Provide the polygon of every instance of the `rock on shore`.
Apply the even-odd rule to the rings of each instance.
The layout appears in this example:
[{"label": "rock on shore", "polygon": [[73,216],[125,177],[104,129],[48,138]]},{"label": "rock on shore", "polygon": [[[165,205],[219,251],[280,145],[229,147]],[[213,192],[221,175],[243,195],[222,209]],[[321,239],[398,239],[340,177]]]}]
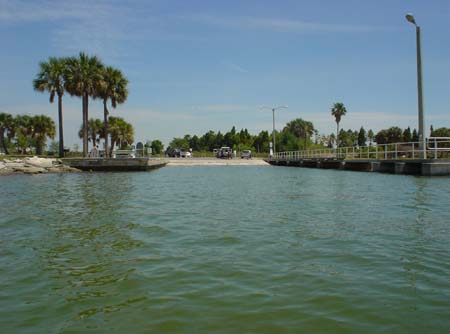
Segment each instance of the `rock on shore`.
[{"label": "rock on shore", "polygon": [[78,169],[63,165],[61,161],[57,159],[47,158],[41,158],[34,156],[36,157],[29,157],[21,159],[13,159],[15,160],[4,159],[0,160],[0,175],[19,174],[32,174],[55,173],[66,173],[81,172]]}]

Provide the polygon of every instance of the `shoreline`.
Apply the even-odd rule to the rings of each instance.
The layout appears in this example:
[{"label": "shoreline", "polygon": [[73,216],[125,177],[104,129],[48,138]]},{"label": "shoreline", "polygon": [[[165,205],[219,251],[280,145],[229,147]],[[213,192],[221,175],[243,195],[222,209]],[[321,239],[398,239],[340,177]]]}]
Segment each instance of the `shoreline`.
[{"label": "shoreline", "polygon": [[52,173],[56,174],[67,173],[77,173],[82,172],[78,169],[74,168],[64,165],[60,159],[52,158],[40,158],[35,156],[33,157],[18,158],[12,159],[4,158],[0,158],[0,176],[23,174],[33,175],[38,174],[45,174]]},{"label": "shoreline", "polygon": [[[34,157],[16,158],[0,158],[0,176],[24,174],[32,175],[53,173],[57,174],[64,173],[78,173],[83,171],[81,170],[64,164],[61,159],[53,158],[42,158],[35,156]],[[270,164],[260,158],[244,159],[239,159],[197,158],[164,158],[156,160],[166,162],[166,167],[185,166],[270,166]]]},{"label": "shoreline", "polygon": [[237,158],[231,159],[207,158],[197,158],[170,158],[166,159],[168,162],[166,166],[168,167],[181,166],[271,166],[267,162],[260,158],[244,159]]}]

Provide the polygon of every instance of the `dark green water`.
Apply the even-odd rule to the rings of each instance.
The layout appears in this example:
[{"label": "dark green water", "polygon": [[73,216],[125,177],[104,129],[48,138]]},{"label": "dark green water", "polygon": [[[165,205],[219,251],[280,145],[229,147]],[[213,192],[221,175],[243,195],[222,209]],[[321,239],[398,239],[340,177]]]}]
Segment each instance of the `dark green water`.
[{"label": "dark green water", "polygon": [[0,178],[0,333],[449,333],[450,327],[450,178],[429,178],[295,168],[269,167],[168,167],[150,173],[14,176]]}]

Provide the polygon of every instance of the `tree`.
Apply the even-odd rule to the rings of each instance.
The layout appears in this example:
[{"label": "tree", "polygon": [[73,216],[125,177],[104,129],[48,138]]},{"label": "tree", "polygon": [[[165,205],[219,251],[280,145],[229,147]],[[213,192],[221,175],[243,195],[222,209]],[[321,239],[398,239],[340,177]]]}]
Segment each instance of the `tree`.
[{"label": "tree", "polygon": [[343,103],[339,102],[336,103],[335,102],[331,110],[331,114],[335,117],[335,120],[337,124],[337,148],[339,148],[340,142],[339,133],[339,124],[341,120],[342,116],[344,116],[345,115],[347,111]]},{"label": "tree", "polygon": [[311,137],[314,133],[315,129],[314,128],[313,123],[304,120],[300,118],[298,118],[294,120],[287,123],[283,131],[289,131],[299,139],[303,137],[304,143],[303,147],[306,151],[307,147],[307,140],[311,138]]},{"label": "tree", "polygon": [[[90,140],[93,144],[97,144],[100,140],[100,138],[105,138],[104,133],[104,126],[103,122],[99,119],[95,119],[91,118],[88,122],[88,143]],[[84,134],[84,129],[82,124],[81,126],[78,134],[80,139],[82,139]]]},{"label": "tree", "polygon": [[28,148],[32,145],[33,137],[32,139],[33,129],[33,120],[31,116],[25,115],[18,115],[15,119],[16,124],[17,128],[17,145],[20,150],[24,153],[26,152]]},{"label": "tree", "polygon": [[269,146],[270,140],[268,131],[261,131],[256,137],[254,140],[254,145],[258,153],[260,152],[264,152],[268,153],[269,151]]},{"label": "tree", "polygon": [[109,119],[109,123],[111,142],[111,151],[113,151],[116,144],[121,148],[126,145],[131,144],[134,140],[134,130],[132,125],[126,122],[123,118],[110,116]]},{"label": "tree", "polygon": [[433,132],[431,134],[432,137],[450,137],[450,129],[445,127],[442,127],[434,130],[433,128]]},{"label": "tree", "polygon": [[109,130],[108,127],[108,118],[109,112],[107,104],[109,99],[111,102],[111,106],[115,109],[117,105],[125,102],[127,98],[128,94],[127,86],[128,82],[126,78],[123,75],[121,71],[112,67],[108,66],[102,70],[102,78],[99,82],[98,92],[98,96],[103,99],[104,117],[104,127],[105,149],[105,156],[109,156],[108,143]]},{"label": "tree", "polygon": [[382,145],[382,144],[397,143],[402,141],[402,130],[398,127],[390,127],[392,128],[380,130],[375,137],[376,143]]},{"label": "tree", "polygon": [[6,143],[5,136],[9,136],[8,135],[10,132],[15,131],[15,124],[14,119],[12,115],[7,113],[0,113],[0,139],[1,145],[5,153],[5,154],[9,154],[9,152]]},{"label": "tree", "polygon": [[375,136],[373,130],[371,129],[370,128],[367,134],[367,137],[369,141],[369,144],[371,147],[374,141]]},{"label": "tree", "polygon": [[412,136],[410,127],[408,126],[403,132],[402,138],[403,136],[403,142],[411,142],[412,140]]},{"label": "tree", "polygon": [[102,75],[103,65],[99,58],[95,56],[91,57],[81,51],[78,57],[71,57],[66,60],[67,67],[65,73],[65,89],[71,96],[77,96],[82,98],[83,126],[83,154],[86,158],[88,154],[88,120],[89,96],[93,97],[98,95],[98,91],[100,86],[99,82],[103,79]]},{"label": "tree", "polygon": [[156,139],[151,142],[152,152],[154,154],[161,154],[163,152],[164,148],[164,147],[163,143],[159,140]]},{"label": "tree", "polygon": [[198,136],[197,135],[193,135],[195,136],[192,136],[189,143],[189,147],[193,149],[195,151],[199,151],[200,149],[200,140]]},{"label": "tree", "polygon": [[182,138],[173,138],[168,147],[181,149],[187,150],[189,147],[189,142],[186,137]]},{"label": "tree", "polygon": [[47,138],[54,139],[56,130],[55,124],[53,120],[49,117],[44,115],[39,115],[32,117],[32,125],[33,127],[32,136],[36,141],[36,154],[41,155],[43,151],[43,148],[47,139]]},{"label": "tree", "polygon": [[412,141],[414,142],[418,142],[419,140],[419,138],[418,133],[416,129],[413,129],[412,137]]},{"label": "tree", "polygon": [[60,58],[50,57],[47,62],[42,62],[39,64],[40,68],[35,80],[33,80],[33,86],[36,91],[42,92],[46,91],[50,93],[50,103],[53,103],[56,95],[58,96],[58,112],[59,134],[59,157],[64,157],[64,146],[63,123],[63,117],[62,98],[64,94],[64,77],[66,69],[66,60]]},{"label": "tree", "polygon": [[365,129],[361,126],[360,130],[358,134],[358,139],[357,139],[359,148],[360,147],[362,147],[366,146],[366,144],[367,138]]}]

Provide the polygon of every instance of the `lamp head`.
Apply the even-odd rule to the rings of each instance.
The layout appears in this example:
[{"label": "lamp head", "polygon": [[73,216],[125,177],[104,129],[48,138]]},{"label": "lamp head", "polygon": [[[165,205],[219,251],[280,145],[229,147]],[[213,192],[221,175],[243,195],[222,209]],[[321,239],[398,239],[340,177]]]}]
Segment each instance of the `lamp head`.
[{"label": "lamp head", "polygon": [[414,14],[409,13],[405,15],[407,16],[406,17],[407,21],[408,21],[413,24],[416,25],[417,25],[415,21],[415,19],[413,15]]}]

